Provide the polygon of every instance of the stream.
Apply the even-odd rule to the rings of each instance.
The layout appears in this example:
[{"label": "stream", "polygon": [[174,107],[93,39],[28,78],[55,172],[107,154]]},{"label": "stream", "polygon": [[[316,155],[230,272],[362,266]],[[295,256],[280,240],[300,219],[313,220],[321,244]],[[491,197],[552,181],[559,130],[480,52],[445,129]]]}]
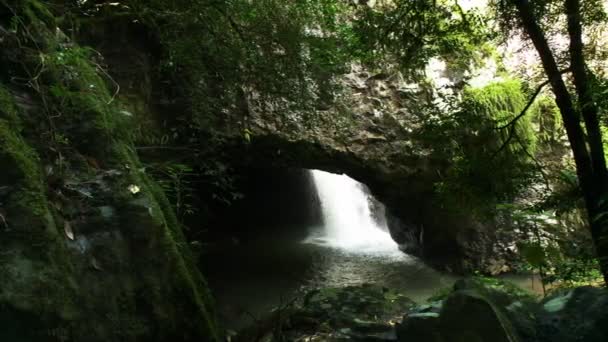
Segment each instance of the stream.
[{"label": "stream", "polygon": [[[337,175],[315,170],[310,172],[319,198],[324,223],[318,227],[310,227],[308,237],[302,240],[293,237],[288,226],[279,234],[264,235],[245,241],[228,241],[222,246],[205,255],[202,267],[216,300],[222,324],[229,329],[238,330],[253,323],[275,307],[287,304],[300,295],[314,288],[347,286],[371,283],[400,291],[416,302],[422,302],[440,290],[453,284],[458,277],[433,270],[415,257],[403,253],[391,238],[386,227],[383,207],[374,200],[363,185],[344,175]],[[533,291],[539,290],[527,276],[507,276],[508,280]]]}]

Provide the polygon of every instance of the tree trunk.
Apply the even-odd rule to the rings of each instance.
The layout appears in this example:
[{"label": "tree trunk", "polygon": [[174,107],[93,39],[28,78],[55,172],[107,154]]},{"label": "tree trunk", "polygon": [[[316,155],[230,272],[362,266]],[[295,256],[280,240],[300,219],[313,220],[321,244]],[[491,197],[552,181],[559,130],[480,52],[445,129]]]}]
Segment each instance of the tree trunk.
[{"label": "tree trunk", "polygon": [[593,97],[589,84],[583,50],[580,4],[579,0],[565,0],[565,7],[567,16],[570,44],[569,48],[571,67],[579,105],[585,123],[593,171],[593,192],[586,195],[591,198],[586,201],[589,214],[589,219],[592,236],[605,280],[608,284],[607,272],[608,266],[608,218],[604,218],[602,214],[606,208],[603,198],[608,199],[607,183],[608,179],[602,139],[598,115],[598,109]]},{"label": "tree trunk", "polygon": [[588,137],[588,142],[590,149],[593,172],[595,177],[594,182],[595,187],[599,192],[603,192],[605,188],[606,174],[606,165],[598,116],[598,110],[591,91],[588,80],[585,61],[583,53],[582,30],[580,8],[579,0],[565,0],[565,3],[570,41],[569,51],[570,55],[570,65],[577,94],[579,106],[585,123],[585,127]]},{"label": "tree trunk", "polygon": [[593,103],[586,78],[582,47],[579,6],[578,0],[566,0],[568,13],[572,12],[570,7],[576,7],[572,16],[569,16],[569,32],[571,36],[571,67],[573,73],[578,80],[575,85],[581,101],[585,121],[589,135],[589,144],[591,152],[587,149],[587,144],[579,115],[557,65],[555,58],[531,8],[529,0],[512,0],[517,10],[523,26],[533,43],[540,56],[544,70],[550,82],[559,109],[563,120],[575,161],[578,178],[583,194],[588,214],[591,233],[605,282],[608,284],[608,247],[605,241],[607,235],[604,228],[608,226],[608,220],[604,219],[598,220],[602,195],[605,191],[603,186],[606,182],[606,170],[597,115],[597,109]]}]

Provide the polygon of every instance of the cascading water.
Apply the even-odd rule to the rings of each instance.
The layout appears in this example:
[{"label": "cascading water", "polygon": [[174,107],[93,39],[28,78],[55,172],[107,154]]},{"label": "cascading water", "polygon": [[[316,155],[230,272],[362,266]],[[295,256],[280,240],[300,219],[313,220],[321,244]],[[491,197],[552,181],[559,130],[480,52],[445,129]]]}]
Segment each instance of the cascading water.
[{"label": "cascading water", "polygon": [[[266,231],[264,226],[246,225],[245,229],[252,229],[255,233],[253,238],[244,239],[238,245],[227,239],[219,248],[210,249],[201,260],[211,288],[214,292],[223,323],[232,330],[239,330],[260,323],[255,317],[261,317],[274,308],[284,306],[286,299],[299,297],[310,290],[373,284],[397,290],[415,301],[421,302],[441,289],[452,286],[456,278],[440,274],[415,258],[400,251],[388,232],[383,208],[368,192],[365,186],[346,176],[317,171],[309,171],[311,183],[302,177],[299,186],[314,188],[316,196],[310,191],[297,191],[306,195],[304,200],[316,209],[319,199],[321,209],[314,218],[297,227],[304,227],[308,224],[320,224],[303,242],[301,236],[290,233],[294,227],[285,225],[276,230]],[[262,185],[260,191],[267,193],[271,190],[265,182],[267,174],[262,174],[259,179]],[[279,182],[277,186],[284,186],[288,191],[295,183]],[[310,212],[297,201],[299,210]]]},{"label": "cascading water", "polygon": [[375,213],[383,217],[376,218],[370,207],[370,196],[366,192],[364,186],[346,175],[339,175],[316,170],[310,170],[311,176],[320,200],[323,219],[323,226],[308,238],[306,242],[321,244],[338,248],[346,252],[379,256],[388,256],[392,258],[406,257],[398,248],[397,242],[393,241],[388,231],[383,213]]}]

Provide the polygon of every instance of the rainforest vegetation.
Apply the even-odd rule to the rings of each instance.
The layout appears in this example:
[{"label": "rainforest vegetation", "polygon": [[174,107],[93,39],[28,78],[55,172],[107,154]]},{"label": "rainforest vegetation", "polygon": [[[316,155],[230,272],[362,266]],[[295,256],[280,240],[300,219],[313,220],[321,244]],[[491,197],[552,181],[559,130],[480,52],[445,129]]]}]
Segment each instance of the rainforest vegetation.
[{"label": "rainforest vegetation", "polygon": [[[605,341],[608,315],[608,187],[608,3],[595,0],[0,0],[0,341]],[[380,244],[396,252],[352,258],[352,249],[361,254],[364,247],[348,245],[350,251],[328,252],[309,229],[320,226],[328,233],[333,223],[352,238],[359,234],[375,254]],[[297,290],[271,304],[255,302],[261,313],[235,308],[243,301],[277,295],[257,281],[290,282],[277,272],[284,257],[291,273],[298,273]],[[316,247],[281,247],[281,254],[259,270],[248,269],[248,259],[268,258],[274,247],[257,240],[289,233]],[[436,292],[427,302],[417,299],[414,286],[393,284],[416,283],[411,259],[432,276],[419,276],[420,289]],[[536,280],[542,290],[533,291],[501,274]],[[226,289],[241,284],[239,290],[261,288],[225,299]],[[373,231],[353,232],[364,223],[382,229],[383,239]],[[337,280],[319,270],[330,264],[338,271]],[[301,267],[306,252],[318,258]],[[237,315],[247,316],[248,324],[235,323]],[[353,178],[333,178],[313,169]],[[411,277],[394,282],[393,273]],[[365,209],[353,202],[362,197]],[[232,279],[226,269],[238,270]]]}]

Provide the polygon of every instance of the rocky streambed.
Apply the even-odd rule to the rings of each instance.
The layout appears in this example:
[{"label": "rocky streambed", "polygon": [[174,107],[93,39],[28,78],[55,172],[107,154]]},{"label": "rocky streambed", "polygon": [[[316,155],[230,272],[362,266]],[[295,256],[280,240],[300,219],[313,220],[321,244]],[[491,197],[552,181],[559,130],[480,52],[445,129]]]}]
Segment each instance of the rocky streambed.
[{"label": "rocky streambed", "polygon": [[274,310],[250,327],[239,332],[230,334],[229,341],[257,341],[413,341],[446,342],[474,341],[487,342],[537,342],[574,341],[596,342],[605,341],[608,334],[608,291],[599,288],[583,287],[559,291],[544,298],[540,298],[518,288],[512,284],[494,279],[476,278],[459,280],[452,288],[422,304],[417,304],[400,292],[384,287],[367,284],[357,286],[335,287],[312,290],[303,296]]}]

